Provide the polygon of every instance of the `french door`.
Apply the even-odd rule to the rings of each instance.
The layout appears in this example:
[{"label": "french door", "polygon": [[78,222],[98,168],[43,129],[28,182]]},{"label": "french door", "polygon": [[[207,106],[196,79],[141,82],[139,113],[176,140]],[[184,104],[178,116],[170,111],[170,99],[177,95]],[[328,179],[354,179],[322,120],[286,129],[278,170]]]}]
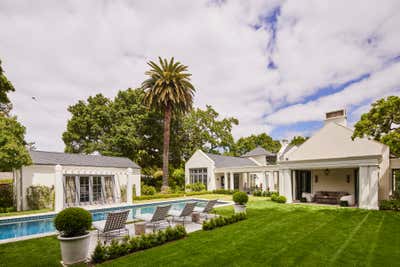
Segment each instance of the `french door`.
[{"label": "french door", "polygon": [[296,170],[296,199],[299,200],[301,199],[302,195],[302,193],[311,193],[311,171],[303,170]]}]

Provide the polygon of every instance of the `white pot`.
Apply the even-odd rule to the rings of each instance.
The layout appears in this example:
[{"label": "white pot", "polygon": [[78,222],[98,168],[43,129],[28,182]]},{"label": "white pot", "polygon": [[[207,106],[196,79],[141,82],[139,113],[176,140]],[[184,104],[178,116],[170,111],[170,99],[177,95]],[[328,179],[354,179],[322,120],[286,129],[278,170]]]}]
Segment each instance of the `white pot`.
[{"label": "white pot", "polygon": [[87,259],[88,252],[90,241],[90,233],[82,236],[74,237],[63,237],[59,234],[58,239],[60,240],[61,252],[63,264],[68,265],[83,262]]},{"label": "white pot", "polygon": [[234,204],[234,209],[235,213],[241,213],[246,212],[246,205]]}]

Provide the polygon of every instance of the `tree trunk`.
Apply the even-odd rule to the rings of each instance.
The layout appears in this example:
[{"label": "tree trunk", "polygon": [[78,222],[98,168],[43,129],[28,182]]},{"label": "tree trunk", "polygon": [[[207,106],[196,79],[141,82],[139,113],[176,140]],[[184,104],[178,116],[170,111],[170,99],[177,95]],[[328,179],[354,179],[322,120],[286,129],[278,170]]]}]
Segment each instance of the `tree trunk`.
[{"label": "tree trunk", "polygon": [[167,192],[169,188],[168,185],[168,180],[169,172],[168,174],[169,154],[170,133],[171,112],[171,107],[172,106],[168,105],[165,107],[164,122],[164,130],[163,151],[163,181],[161,191],[163,192]]}]

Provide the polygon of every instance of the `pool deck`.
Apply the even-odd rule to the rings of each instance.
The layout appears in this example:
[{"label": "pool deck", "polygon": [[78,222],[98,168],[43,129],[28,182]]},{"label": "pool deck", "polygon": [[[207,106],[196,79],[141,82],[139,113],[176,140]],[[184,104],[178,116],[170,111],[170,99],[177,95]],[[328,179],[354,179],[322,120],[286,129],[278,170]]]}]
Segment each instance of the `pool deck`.
[{"label": "pool deck", "polygon": [[[82,207],[90,211],[97,210],[103,210],[119,208],[130,207],[128,208],[147,206],[154,204],[161,204],[166,203],[177,202],[181,200],[192,200],[209,201],[209,199],[196,198],[188,197],[184,197],[180,198],[168,199],[160,201],[153,201],[128,204],[130,203],[119,203],[103,205],[98,205],[84,206]],[[39,234],[23,236],[19,237],[0,240],[0,244],[14,242],[31,239],[49,236],[56,235],[59,233],[55,231],[53,232],[43,233]],[[0,218],[0,223],[3,221],[15,219],[21,219],[25,218],[29,219],[42,216],[49,216],[57,214],[54,210],[49,212],[32,214],[19,215]],[[201,224],[194,223],[190,222],[186,223],[185,221],[185,227],[188,233],[196,231],[201,230],[202,226]],[[97,231],[91,231],[92,235],[91,240],[91,248],[96,246],[97,242]],[[130,235],[134,234],[134,225],[131,220],[128,219],[127,229],[129,230]],[[229,206],[233,204],[231,201],[219,200],[221,203],[217,204],[216,208],[217,207]],[[153,230],[146,228],[146,233]]]}]

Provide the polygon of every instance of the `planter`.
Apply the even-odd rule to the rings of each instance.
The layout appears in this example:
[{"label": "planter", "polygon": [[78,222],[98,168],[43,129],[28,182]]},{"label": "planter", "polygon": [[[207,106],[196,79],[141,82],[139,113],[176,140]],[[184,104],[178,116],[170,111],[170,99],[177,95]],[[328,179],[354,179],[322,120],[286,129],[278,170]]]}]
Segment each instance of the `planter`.
[{"label": "planter", "polygon": [[234,209],[235,213],[241,213],[246,212],[246,205],[234,204]]},{"label": "planter", "polygon": [[60,241],[61,252],[63,264],[65,265],[76,264],[74,263],[84,262],[87,258],[90,241],[90,233],[83,236],[73,237],[67,238],[69,237],[63,237],[59,234],[58,238]]}]

